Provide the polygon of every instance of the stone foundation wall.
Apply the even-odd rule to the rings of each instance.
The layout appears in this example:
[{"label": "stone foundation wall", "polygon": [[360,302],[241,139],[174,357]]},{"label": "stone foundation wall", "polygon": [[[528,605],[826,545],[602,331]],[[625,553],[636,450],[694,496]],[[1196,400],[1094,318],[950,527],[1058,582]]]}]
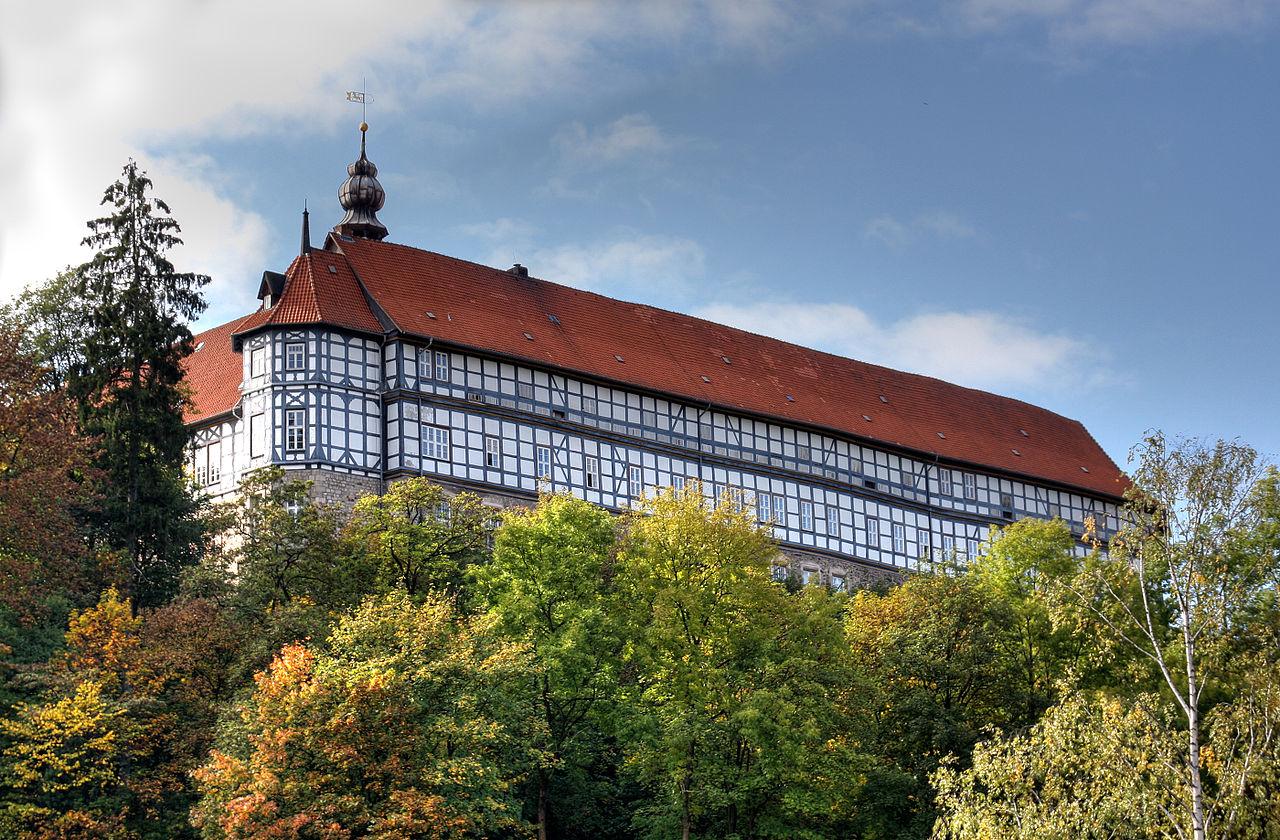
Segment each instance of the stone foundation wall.
[{"label": "stone foundation wall", "polygon": [[799,577],[806,571],[817,574],[819,580],[823,585],[833,586],[833,576],[844,577],[844,589],[851,592],[860,589],[869,589],[902,582],[908,573],[904,570],[889,568],[862,562],[852,558],[838,557],[783,545],[780,549],[781,556],[776,566],[786,569],[788,574]]},{"label": "stone foundation wall", "polygon": [[321,502],[338,505],[348,512],[359,498],[364,495],[382,493],[384,483],[378,478],[331,471],[326,469],[286,469],[285,474],[289,480],[307,480],[313,482],[312,497]]}]

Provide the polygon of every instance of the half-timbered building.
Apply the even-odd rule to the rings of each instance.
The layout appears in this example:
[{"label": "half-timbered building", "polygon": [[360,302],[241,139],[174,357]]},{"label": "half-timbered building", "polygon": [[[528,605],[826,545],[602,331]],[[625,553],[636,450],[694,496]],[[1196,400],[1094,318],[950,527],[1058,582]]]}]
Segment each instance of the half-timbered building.
[{"label": "half-timbered building", "polygon": [[621,301],[536,278],[520,265],[501,270],[389,241],[377,214],[386,198],[365,149],[363,126],[360,153],[338,195],[346,216],[313,249],[304,215],[302,251],[284,273],[264,272],[256,311],[200,334],[188,363],[193,476],[214,497],[233,493],[244,473],[271,463],[309,478],[322,498],[346,502],[405,476],[425,475],[452,489],[476,491],[495,505],[532,502],[541,488],[567,492],[611,509],[625,510],[658,488],[698,482],[706,496],[749,507],[773,531],[795,574],[841,588],[869,575],[905,572],[939,556],[974,556],[991,527],[1023,517],[1062,518],[1078,533],[1094,523],[1102,539],[1115,530],[1125,478],[1081,423],[1028,403],[814,350],[655,307]]}]

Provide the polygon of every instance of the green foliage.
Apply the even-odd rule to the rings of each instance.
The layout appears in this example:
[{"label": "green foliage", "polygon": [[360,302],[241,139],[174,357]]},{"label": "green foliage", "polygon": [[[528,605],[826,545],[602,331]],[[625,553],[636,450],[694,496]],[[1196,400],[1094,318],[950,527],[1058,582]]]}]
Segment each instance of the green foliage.
[{"label": "green foliage", "polygon": [[1073,695],[1051,710],[1026,735],[1007,737],[1000,734],[973,749],[972,767],[962,772],[949,760],[935,775],[939,816],[934,836],[941,840],[976,840],[994,837],[1033,840],[1066,840],[1085,837],[1100,840],[1171,840],[1180,836],[1168,824],[1166,814],[1186,809],[1178,769],[1180,740],[1172,723],[1172,712],[1155,695],[1142,695],[1130,701],[1099,695]]},{"label": "green foliage", "polygon": [[555,774],[566,762],[576,767],[592,763],[602,746],[598,725],[616,699],[619,660],[625,636],[613,587],[612,553],[615,539],[614,521],[608,511],[566,495],[543,495],[535,510],[509,510],[497,534],[492,561],[473,569],[478,595],[504,636],[527,646],[530,658],[516,684],[540,722],[532,746],[538,757],[533,776],[536,822],[543,829],[559,815],[567,823],[571,814],[550,798]]},{"label": "green foliage", "polygon": [[986,726],[1006,726],[1022,719],[1028,704],[1017,660],[1006,635],[1015,620],[1009,605],[995,597],[977,577],[918,574],[883,594],[860,592],[851,599],[846,620],[848,642],[856,662],[869,679],[875,722],[874,751],[880,760],[871,771],[867,792],[877,804],[860,818],[868,836],[926,836],[932,821],[928,777],[948,755],[967,757]]},{"label": "green foliage", "polygon": [[224,540],[231,546],[218,555],[229,576],[234,569],[236,605],[249,612],[271,612],[285,607],[298,598],[333,610],[353,606],[372,585],[369,570],[362,567],[360,554],[346,551],[340,540],[341,516],[336,506],[319,504],[310,496],[312,481],[291,479],[278,467],[268,467],[250,472],[240,483],[235,500],[224,505],[219,513],[225,520]]},{"label": "green foliage", "polygon": [[839,602],[817,589],[793,597],[771,580],[770,565],[777,549],[747,513],[724,504],[707,510],[696,485],[682,492],[666,491],[647,501],[629,521],[619,557],[619,587],[631,611],[631,639],[626,656],[637,674],[626,690],[627,731],[624,740],[627,765],[655,794],[635,820],[649,836],[762,837],[814,837],[844,821],[859,776],[856,729],[850,726],[856,688],[837,619]]},{"label": "green foliage", "polygon": [[191,352],[192,335],[186,324],[205,309],[201,288],[210,281],[207,276],[177,272],[165,254],[180,242],[178,225],[164,202],[150,197],[151,182],[131,160],[118,181],[107,188],[102,202],[111,213],[91,221],[83,243],[97,251],[92,260],[76,269],[75,293],[84,316],[83,355],[71,365],[67,388],[78,404],[81,430],[101,444],[95,463],[103,475],[101,513],[89,519],[100,537],[129,560],[130,589],[139,606],[160,605],[176,592],[180,568],[196,561],[200,534],[195,503],[182,471],[188,434],[183,422],[184,395],[182,359]]},{"label": "green foliage", "polygon": [[365,543],[369,557],[376,561],[380,587],[385,589],[399,587],[412,596],[420,596],[432,591],[443,592],[463,604],[467,569],[486,555],[491,513],[476,495],[466,492],[450,496],[443,488],[423,478],[411,478],[393,483],[384,495],[363,497],[355,506],[351,526],[354,535]]},{"label": "green foliage", "polygon": [[196,812],[196,821],[206,836],[236,838],[292,836],[453,837],[494,835],[516,836],[522,832],[512,788],[526,760],[516,737],[521,721],[504,687],[519,668],[522,649],[494,641],[485,623],[459,621],[447,600],[429,598],[417,604],[402,592],[371,599],[339,624],[325,646],[288,646],[258,679],[253,696],[239,711],[239,733],[196,774],[206,796]]}]

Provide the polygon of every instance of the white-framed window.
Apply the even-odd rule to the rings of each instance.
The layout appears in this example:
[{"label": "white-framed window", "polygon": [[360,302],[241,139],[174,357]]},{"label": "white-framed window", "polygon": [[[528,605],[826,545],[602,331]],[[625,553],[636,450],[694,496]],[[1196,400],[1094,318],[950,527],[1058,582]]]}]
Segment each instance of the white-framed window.
[{"label": "white-framed window", "polygon": [[789,572],[788,567],[776,565],[772,567],[772,579],[776,582],[786,582]]},{"label": "white-framed window", "polygon": [[836,537],[840,537],[840,516],[838,507],[828,505],[825,510],[826,520],[826,532],[828,536]]},{"label": "white-framed window", "polygon": [[773,515],[772,522],[786,526],[787,516],[787,511],[786,496],[775,494],[773,497]]},{"label": "white-framed window", "polygon": [[906,554],[906,545],[907,547],[905,528],[902,524],[894,523],[892,527],[893,551],[898,554]]},{"label": "white-framed window", "polygon": [[871,517],[866,517],[866,523],[867,543],[869,547],[878,548],[880,543],[880,525],[879,520]]},{"label": "white-framed window", "polygon": [[250,353],[250,363],[251,371],[250,375],[255,378],[262,376],[266,373],[266,349],[263,345],[252,349]]},{"label": "white-framed window", "polygon": [[305,369],[306,363],[306,345],[302,342],[290,342],[286,344],[286,370],[291,371],[299,371]]},{"label": "white-framed window", "polygon": [[586,456],[584,459],[584,478],[586,489],[598,489],[600,486],[600,468],[598,458],[593,456]]},{"label": "white-framed window", "polygon": [[529,400],[533,400],[534,396],[534,386],[530,383],[519,382],[521,383],[517,383],[517,395],[520,399]]},{"label": "white-framed window", "polygon": [[552,478],[552,462],[551,451],[549,447],[542,446],[538,446],[535,451],[535,478],[541,481],[551,482]]},{"label": "white-framed window", "polygon": [[450,370],[450,357],[448,352],[436,351],[434,355],[435,367],[435,379],[443,382],[447,382],[451,379]]},{"label": "white-framed window", "polygon": [[966,539],[966,558],[969,560],[973,560],[977,558],[979,553],[979,541],[975,539]]},{"label": "white-framed window", "polygon": [[637,466],[630,466],[628,469],[628,489],[629,495],[632,500],[639,500],[643,494],[643,480],[641,467]]},{"label": "white-framed window", "polygon": [[430,350],[426,348],[419,348],[417,355],[417,373],[419,380],[431,379],[433,376],[432,365],[432,354]]},{"label": "white-framed window", "polygon": [[977,499],[977,488],[976,475],[971,473],[963,473],[963,480],[964,498],[972,500]]},{"label": "white-framed window", "polygon": [[672,483],[671,485],[674,490],[678,492],[683,492],[686,485],[686,478],[682,475],[677,474],[672,476]]},{"label": "white-framed window", "polygon": [[266,455],[266,428],[265,415],[262,411],[249,416],[250,455],[252,459]]},{"label": "white-framed window", "polygon": [[499,437],[495,436],[484,436],[485,466],[488,468],[501,469],[502,463],[501,441]]},{"label": "white-framed window", "polygon": [[207,480],[208,484],[217,484],[220,480],[221,456],[221,447],[220,442],[215,442],[210,444],[204,449],[206,461]]},{"label": "white-framed window", "polygon": [[938,473],[938,484],[939,488],[938,493],[946,495],[953,495],[952,474],[951,469],[939,468]]},{"label": "white-framed window", "polygon": [[810,567],[805,567],[801,569],[801,582],[806,586],[818,583],[820,580],[820,574],[818,570]]},{"label": "white-framed window", "polygon": [[812,502],[806,501],[800,501],[800,526],[803,531],[812,531],[814,522],[813,519],[813,507]]},{"label": "white-framed window", "polygon": [[945,534],[942,538],[942,548],[943,560],[950,560],[954,557],[955,549],[955,542],[954,537]]},{"label": "white-framed window", "polygon": [[746,509],[745,494],[743,488],[734,486],[729,488],[728,492],[730,509],[736,512],[741,512]]},{"label": "white-framed window", "polygon": [[296,499],[290,499],[286,501],[284,506],[287,513],[296,520],[300,516],[302,508],[301,502]]},{"label": "white-framed window", "polygon": [[597,400],[592,397],[586,397],[584,396],[581,401],[582,408],[581,409],[584,415],[596,415],[598,412]]},{"label": "white-framed window", "polygon": [[285,414],[285,447],[287,452],[299,452],[304,451],[306,443],[305,428],[305,409],[286,409]]},{"label": "white-framed window", "polygon": [[767,493],[758,493],[756,503],[758,520],[762,523],[769,524],[774,521],[771,502],[771,496]]},{"label": "white-framed window", "polygon": [[841,592],[846,591],[846,579],[843,572],[833,572],[831,576],[831,588],[832,590]]},{"label": "white-framed window", "polygon": [[422,428],[422,452],[424,457],[440,460],[451,460],[449,429],[425,424]]}]

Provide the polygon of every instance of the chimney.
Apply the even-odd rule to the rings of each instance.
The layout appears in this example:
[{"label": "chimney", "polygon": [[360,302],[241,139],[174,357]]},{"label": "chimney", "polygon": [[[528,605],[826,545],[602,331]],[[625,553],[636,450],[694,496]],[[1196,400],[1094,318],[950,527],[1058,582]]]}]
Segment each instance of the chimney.
[{"label": "chimney", "polygon": [[516,262],[507,272],[519,277],[528,278],[529,274],[528,268]]}]

